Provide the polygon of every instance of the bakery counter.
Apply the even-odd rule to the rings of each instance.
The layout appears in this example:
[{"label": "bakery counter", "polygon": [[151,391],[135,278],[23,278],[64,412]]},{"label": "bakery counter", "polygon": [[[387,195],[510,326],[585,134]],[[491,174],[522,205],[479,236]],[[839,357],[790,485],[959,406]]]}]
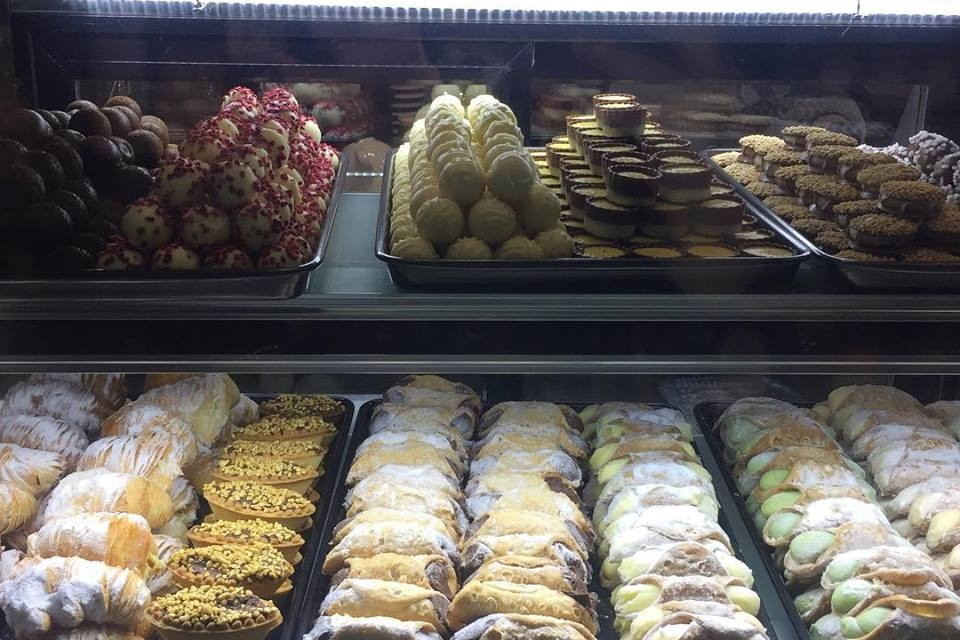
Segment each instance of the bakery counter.
[{"label": "bakery counter", "polygon": [[260,301],[231,298],[182,301],[156,300],[40,300],[25,291],[22,299],[4,299],[0,305],[0,320],[58,320],[69,317],[75,320],[173,320],[373,320],[380,321],[525,320],[578,321],[673,320],[751,320],[795,322],[808,321],[933,321],[948,322],[960,319],[960,296],[936,294],[853,294],[831,289],[804,266],[788,290],[737,294],[719,294],[580,292],[573,293],[501,292],[413,292],[400,290],[391,281],[386,266],[374,256],[374,237],[379,195],[370,193],[344,193],[325,262],[312,274],[307,290],[300,298],[284,301]]}]

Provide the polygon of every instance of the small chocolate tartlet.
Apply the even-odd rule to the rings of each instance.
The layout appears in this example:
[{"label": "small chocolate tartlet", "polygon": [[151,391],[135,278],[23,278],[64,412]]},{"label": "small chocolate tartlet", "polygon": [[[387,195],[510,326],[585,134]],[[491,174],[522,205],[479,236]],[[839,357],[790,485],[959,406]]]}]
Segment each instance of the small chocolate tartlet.
[{"label": "small chocolate tartlet", "polygon": [[702,201],[710,197],[710,185],[713,175],[712,171],[704,165],[692,163],[688,164],[670,164],[662,165],[660,169],[662,175],[659,195],[661,199],[680,204]]},{"label": "small chocolate tartlet", "polygon": [[840,177],[855,186],[859,186],[858,174],[861,170],[871,166],[876,166],[882,164],[892,164],[898,162],[894,157],[884,153],[870,153],[857,149],[851,149],[839,158],[837,172]]},{"label": "small chocolate tartlet", "polygon": [[708,199],[693,206],[691,212],[691,228],[694,233],[718,237],[731,236],[740,231],[745,210],[745,204],[741,199],[735,196],[717,196]]},{"label": "small chocolate tartlet", "polygon": [[780,149],[768,153],[764,155],[761,161],[762,172],[768,179],[772,181],[777,170],[790,166],[797,166],[805,164],[804,160],[800,152],[786,149]]},{"label": "small chocolate tartlet", "polygon": [[626,258],[628,254],[626,250],[615,246],[602,244],[584,246],[580,254],[585,258],[604,259]]},{"label": "small chocolate tartlet", "polygon": [[582,178],[597,178],[585,163],[581,166],[572,163],[569,165],[564,165],[560,178],[562,191],[568,195],[573,185],[575,180]]},{"label": "small chocolate tartlet", "polygon": [[602,132],[599,128],[599,126],[595,119],[591,118],[588,120],[568,123],[567,128],[569,143],[579,154],[582,150],[580,144],[580,134],[586,131],[593,131]]},{"label": "small chocolate tartlet", "polygon": [[632,249],[631,253],[636,257],[654,259],[673,259],[685,256],[681,251],[675,248],[666,246],[643,246]]},{"label": "small chocolate tartlet", "polygon": [[791,125],[786,127],[781,131],[781,135],[788,148],[792,150],[802,151],[806,149],[806,140],[807,136],[813,133],[827,132],[827,130],[819,126],[807,125]]},{"label": "small chocolate tartlet", "polygon": [[585,162],[589,162],[589,148],[595,141],[609,141],[611,137],[606,134],[600,129],[591,129],[578,132],[579,148],[580,155]]},{"label": "small chocolate tartlet", "polygon": [[[625,92],[610,92],[608,93],[600,93],[592,96],[592,103],[595,110],[598,105],[603,105],[615,103],[632,102],[637,102],[637,96],[633,94]],[[596,119],[596,112],[594,115]]]},{"label": "small chocolate tartlet", "polygon": [[739,143],[741,147],[741,158],[743,162],[752,163],[759,167],[761,160],[765,155],[774,151],[781,150],[786,148],[786,143],[781,139],[775,136],[754,134],[740,138]]},{"label": "small chocolate tartlet", "polygon": [[886,213],[914,220],[925,220],[934,216],[941,210],[945,202],[946,194],[940,187],[925,182],[915,181],[892,181],[881,184],[879,196],[879,208]]},{"label": "small chocolate tartlet", "polygon": [[885,182],[916,180],[920,179],[921,175],[919,171],[911,166],[899,162],[895,164],[883,164],[867,167],[861,170],[857,175],[860,187],[861,194],[864,199],[878,199],[881,187]]},{"label": "small chocolate tartlet", "polygon": [[680,151],[689,150],[692,145],[689,140],[679,139],[661,139],[657,138],[651,139],[651,136],[645,136],[641,144],[641,151],[645,153],[653,155],[659,152],[670,151]]},{"label": "small chocolate tartlet", "polygon": [[806,146],[808,152],[812,147],[821,146],[832,146],[855,147],[858,145],[857,139],[844,134],[827,131],[810,132],[805,138]]},{"label": "small chocolate tartlet", "polygon": [[602,175],[603,159],[606,155],[613,153],[625,153],[636,152],[638,149],[637,145],[631,143],[615,142],[596,143],[590,147],[588,164],[593,172],[597,175]]},{"label": "small chocolate tartlet", "polygon": [[734,239],[740,242],[757,242],[768,241],[774,239],[775,235],[772,231],[765,229],[745,229],[734,234]]},{"label": "small chocolate tartlet", "polygon": [[711,197],[718,196],[729,195],[733,195],[734,191],[733,188],[726,184],[722,183],[712,182],[710,185],[710,189]]},{"label": "small chocolate tartlet", "polygon": [[850,220],[860,216],[878,212],[877,201],[871,200],[853,200],[846,202],[838,203],[834,205],[833,210],[835,221],[840,225],[844,227],[849,225]]},{"label": "small chocolate tartlet", "polygon": [[635,208],[627,207],[610,201],[605,198],[593,198],[586,202],[584,224],[587,231],[595,236],[609,240],[625,239],[634,235],[639,218],[639,211]]},{"label": "small chocolate tartlet", "polygon": [[702,157],[698,152],[687,150],[666,150],[656,152],[653,157],[655,163],[659,164],[670,163],[676,164],[703,163]]},{"label": "small chocolate tartlet", "polygon": [[791,257],[795,254],[790,248],[783,245],[775,244],[757,244],[753,245],[744,246],[741,250],[744,256],[764,258],[782,258]]},{"label": "small chocolate tartlet", "polygon": [[808,166],[804,164],[784,167],[777,170],[774,174],[773,179],[773,183],[778,185],[782,191],[792,194],[796,194],[796,180],[811,173]]},{"label": "small chocolate tartlet", "polygon": [[550,173],[556,177],[560,177],[561,161],[564,158],[574,158],[579,159],[580,155],[567,143],[552,141],[545,146],[547,163],[550,169]]},{"label": "small chocolate tartlet", "polygon": [[835,257],[850,261],[861,262],[890,262],[896,259],[890,256],[879,255],[854,249],[845,249],[836,253]]},{"label": "small chocolate tartlet", "polygon": [[797,194],[801,203],[811,208],[813,213],[823,218],[832,218],[832,208],[836,203],[850,201],[859,199],[856,189],[836,176],[820,174],[813,174],[798,179],[796,183]]},{"label": "small chocolate tartlet", "polygon": [[607,190],[604,184],[591,186],[583,185],[573,186],[570,191],[568,200],[570,209],[570,215],[576,220],[583,220],[585,215],[587,202],[591,199],[605,197]]},{"label": "small chocolate tartlet", "polygon": [[850,221],[847,231],[856,248],[862,249],[870,252],[885,253],[897,250],[912,243],[916,237],[920,226],[912,221],[882,213],[876,213],[858,217]]},{"label": "small chocolate tartlet", "polygon": [[840,158],[850,151],[849,147],[838,145],[820,145],[809,147],[806,153],[807,163],[812,173],[829,174],[836,174],[838,170]]},{"label": "small chocolate tartlet", "polygon": [[738,256],[738,250],[735,246],[720,244],[703,244],[701,245],[692,245],[687,248],[687,253],[692,256],[700,258],[730,258]]},{"label": "small chocolate tartlet", "polygon": [[606,195],[607,199],[615,203],[630,207],[644,207],[653,205],[656,201],[662,175],[660,171],[647,167],[634,167],[614,164],[610,166],[608,173]]},{"label": "small chocolate tartlet", "polygon": [[639,224],[642,235],[658,239],[673,239],[682,237],[689,231],[691,211],[688,205],[657,201],[654,205],[641,210]]},{"label": "small chocolate tartlet", "polygon": [[601,129],[609,136],[635,136],[644,134],[646,119],[650,115],[648,110],[633,99],[632,101],[595,103],[594,110],[596,117]]},{"label": "small chocolate tartlet", "polygon": [[601,173],[605,180],[608,178],[610,167],[614,165],[645,166],[655,168],[655,163],[651,155],[637,151],[631,152],[618,152],[608,153],[603,156],[601,164]]}]

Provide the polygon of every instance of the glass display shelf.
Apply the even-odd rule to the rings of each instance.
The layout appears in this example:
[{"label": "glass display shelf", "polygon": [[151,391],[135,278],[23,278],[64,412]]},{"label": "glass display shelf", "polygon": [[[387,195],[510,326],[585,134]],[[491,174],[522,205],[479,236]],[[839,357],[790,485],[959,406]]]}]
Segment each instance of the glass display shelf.
[{"label": "glass display shelf", "polygon": [[788,289],[759,293],[691,294],[679,292],[638,293],[434,292],[402,291],[391,282],[386,266],[374,256],[374,236],[379,196],[367,193],[346,193],[341,202],[326,260],[311,276],[307,291],[299,298],[283,301],[260,301],[239,299],[135,300],[34,299],[27,290],[20,299],[0,300],[0,320],[58,319],[87,320],[161,320],[165,319],[256,320],[499,321],[634,321],[638,320],[803,322],[808,321],[943,322],[960,321],[960,295],[945,293],[853,293],[836,290],[805,265]]}]

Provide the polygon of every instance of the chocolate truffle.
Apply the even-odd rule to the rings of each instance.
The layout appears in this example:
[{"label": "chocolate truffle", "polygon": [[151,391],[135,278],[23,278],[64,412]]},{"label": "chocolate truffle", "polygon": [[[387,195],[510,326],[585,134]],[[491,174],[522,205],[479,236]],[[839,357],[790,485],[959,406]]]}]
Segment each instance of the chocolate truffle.
[{"label": "chocolate truffle", "polygon": [[265,248],[261,254],[257,264],[257,269],[285,269],[297,267],[300,263],[297,257],[290,252],[289,248],[283,245],[278,244]]},{"label": "chocolate truffle", "polygon": [[123,113],[126,117],[129,123],[131,132],[140,128],[140,116],[130,108],[123,106],[115,106],[114,108]]},{"label": "chocolate truffle", "polygon": [[104,107],[121,107],[128,108],[135,112],[138,117],[142,116],[142,110],[139,104],[133,99],[128,96],[122,95],[118,95],[110,98],[104,103]]},{"label": "chocolate truffle", "polygon": [[141,129],[150,131],[159,137],[165,146],[169,143],[169,131],[165,122],[157,116],[149,115],[143,115],[141,118],[140,125]]},{"label": "chocolate truffle", "polygon": [[163,144],[159,137],[154,133],[150,131],[141,129],[131,132],[127,138],[127,140],[133,151],[133,160],[136,164],[149,169],[155,168],[159,164],[163,154],[164,148]]},{"label": "chocolate truffle", "polygon": [[98,110],[92,110],[86,109],[77,112],[72,116],[69,124],[69,128],[77,131],[87,136],[102,136],[107,137],[112,134],[111,122],[105,114]]},{"label": "chocolate truffle", "polygon": [[68,141],[60,137],[53,136],[44,140],[39,147],[42,150],[52,154],[58,161],[63,171],[66,178],[79,178],[84,176],[84,169],[82,160],[78,152]]},{"label": "chocolate truffle", "polygon": [[68,180],[65,185],[65,189],[76,194],[83,202],[86,207],[88,213],[92,216],[96,215],[100,209],[99,198],[96,190],[90,181],[84,178]]},{"label": "chocolate truffle", "polygon": [[74,228],[79,229],[85,228],[89,222],[89,215],[86,206],[81,198],[76,194],[70,191],[64,189],[47,194],[47,200],[56,204],[65,210],[72,220]]},{"label": "chocolate truffle", "polygon": [[86,136],[72,129],[62,129],[57,131],[55,135],[65,140],[76,149]]},{"label": "chocolate truffle", "polygon": [[57,191],[63,187],[65,180],[64,172],[59,162],[54,155],[48,152],[40,150],[32,150],[26,153],[22,162],[36,171],[43,178],[46,191]]},{"label": "chocolate truffle", "polygon": [[28,147],[34,147],[40,139],[53,133],[53,129],[40,114],[32,110],[19,108],[6,112],[0,121],[2,130],[5,137],[11,138],[19,141]]},{"label": "chocolate truffle", "polygon": [[132,131],[132,126],[130,121],[124,112],[114,107],[108,107],[101,110],[110,122],[112,136],[125,137]]},{"label": "chocolate truffle", "polygon": [[[72,244],[81,248],[88,252],[92,257],[97,256],[105,249],[107,245],[106,241],[95,233],[87,232],[75,234],[71,241]],[[95,258],[94,257],[93,262],[95,266]]]},{"label": "chocolate truffle", "polygon": [[508,152],[498,157],[493,163],[487,175],[487,181],[488,187],[492,193],[505,202],[514,206],[522,204],[526,199],[536,179],[534,172],[524,157],[519,152]]},{"label": "chocolate truffle", "polygon": [[518,209],[520,221],[525,230],[531,234],[551,229],[557,226],[560,218],[560,202],[556,195],[547,187],[540,183],[534,183],[531,188],[525,201]]},{"label": "chocolate truffle", "polygon": [[58,120],[60,126],[56,128],[55,132],[68,127],[70,115],[64,111],[60,110],[51,110],[51,112]]},{"label": "chocolate truffle", "polygon": [[255,201],[239,210],[235,215],[234,221],[237,237],[245,249],[258,254],[264,247],[275,243],[281,233],[282,223],[275,209],[271,206],[259,200]]},{"label": "chocolate truffle", "polygon": [[30,240],[38,245],[51,244],[55,245],[63,242],[71,236],[73,231],[73,223],[66,211],[61,207],[51,202],[42,202],[29,206],[20,219],[14,224],[21,229]]},{"label": "chocolate truffle", "polygon": [[51,111],[43,109],[36,109],[37,113],[49,124],[53,132],[63,128],[58,118]]},{"label": "chocolate truffle", "polygon": [[13,139],[5,138],[0,140],[0,165],[10,164],[23,161],[21,160],[27,152],[27,148],[21,143]]},{"label": "chocolate truffle", "polygon": [[60,275],[67,276],[74,275],[86,270],[91,269],[95,266],[96,262],[93,256],[84,248],[73,245],[64,245],[56,249],[48,254],[45,261],[49,269],[55,273]]},{"label": "chocolate truffle", "polygon": [[409,260],[414,260],[437,259],[439,256],[431,243],[422,238],[418,237],[409,239],[401,240],[391,247],[391,252],[397,257]]},{"label": "chocolate truffle", "polygon": [[573,240],[562,225],[558,225],[551,229],[541,232],[537,234],[534,240],[540,247],[546,259],[553,259],[564,258],[572,256],[575,247]]},{"label": "chocolate truffle", "polygon": [[132,164],[134,161],[134,154],[132,146],[123,138],[116,136],[110,136],[109,139],[116,147],[121,157],[121,161],[126,164]]},{"label": "chocolate truffle", "polygon": [[112,222],[104,218],[94,218],[90,220],[89,230],[105,240],[109,240],[122,237],[122,234],[118,227]]},{"label": "chocolate truffle", "polygon": [[92,101],[81,99],[70,102],[66,107],[67,112],[72,111],[90,110],[99,111],[99,107]]},{"label": "chocolate truffle", "polygon": [[0,204],[6,211],[13,211],[42,200],[45,194],[45,188],[43,178],[35,170],[24,164],[14,163],[0,166]]},{"label": "chocolate truffle", "polygon": [[112,174],[114,170],[122,161],[120,152],[109,138],[96,135],[92,135],[83,140],[78,147],[78,151],[82,159],[87,173],[95,182],[99,179]]},{"label": "chocolate truffle", "polygon": [[256,194],[257,180],[256,176],[248,165],[239,160],[226,160],[213,166],[208,175],[209,190],[212,202],[216,206],[225,210],[233,210],[238,209],[252,202]]},{"label": "chocolate truffle", "polygon": [[126,204],[145,196],[151,190],[154,180],[148,169],[135,165],[126,165],[118,168],[115,172],[111,182],[110,194],[122,204]]}]

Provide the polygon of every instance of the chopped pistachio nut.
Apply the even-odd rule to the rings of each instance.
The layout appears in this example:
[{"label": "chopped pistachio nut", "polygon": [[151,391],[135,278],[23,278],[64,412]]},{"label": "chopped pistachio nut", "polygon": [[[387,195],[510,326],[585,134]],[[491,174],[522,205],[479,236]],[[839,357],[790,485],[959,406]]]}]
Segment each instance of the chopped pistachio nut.
[{"label": "chopped pistachio nut", "polygon": [[249,481],[214,481],[204,486],[203,493],[208,500],[212,498],[221,502],[230,507],[270,515],[311,515],[315,509],[314,505],[299,493],[288,489],[271,486]]},{"label": "chopped pistachio nut", "polygon": [[183,589],[175,593],[155,598],[146,610],[150,617],[166,626],[184,630],[201,631],[221,631],[254,627],[276,619],[281,614],[273,603],[260,598],[247,589],[217,585],[204,585]]},{"label": "chopped pistachio nut", "polygon": [[343,406],[339,401],[324,395],[311,395],[283,394],[260,404],[260,416],[299,417],[317,416],[322,417],[334,417],[343,412]]},{"label": "chopped pistachio nut", "polygon": [[238,429],[234,433],[235,439],[255,439],[273,437],[291,437],[327,433],[335,431],[334,425],[322,418],[316,416],[296,417],[289,418],[278,416],[268,416],[246,426]]},{"label": "chopped pistachio nut", "polygon": [[293,568],[278,550],[262,541],[248,544],[228,544],[182,549],[173,554],[167,564],[172,571],[190,574],[214,584],[237,586],[250,581],[283,579],[293,574]]},{"label": "chopped pistachio nut", "polygon": [[232,542],[247,543],[259,541],[274,545],[303,544],[304,540],[298,533],[278,523],[270,522],[259,519],[235,521],[224,520],[207,523],[202,523],[192,528],[191,532],[200,537],[225,542]]},{"label": "chopped pistachio nut", "polygon": [[238,479],[269,481],[270,480],[294,480],[316,475],[316,471],[292,462],[277,458],[260,458],[252,456],[240,456],[229,458],[220,458],[217,463],[217,471],[223,475]]},{"label": "chopped pistachio nut", "polygon": [[285,440],[271,441],[249,440],[236,440],[227,444],[223,450],[223,456],[232,457],[249,455],[276,458],[300,457],[313,456],[327,452],[327,446],[308,440]]}]

